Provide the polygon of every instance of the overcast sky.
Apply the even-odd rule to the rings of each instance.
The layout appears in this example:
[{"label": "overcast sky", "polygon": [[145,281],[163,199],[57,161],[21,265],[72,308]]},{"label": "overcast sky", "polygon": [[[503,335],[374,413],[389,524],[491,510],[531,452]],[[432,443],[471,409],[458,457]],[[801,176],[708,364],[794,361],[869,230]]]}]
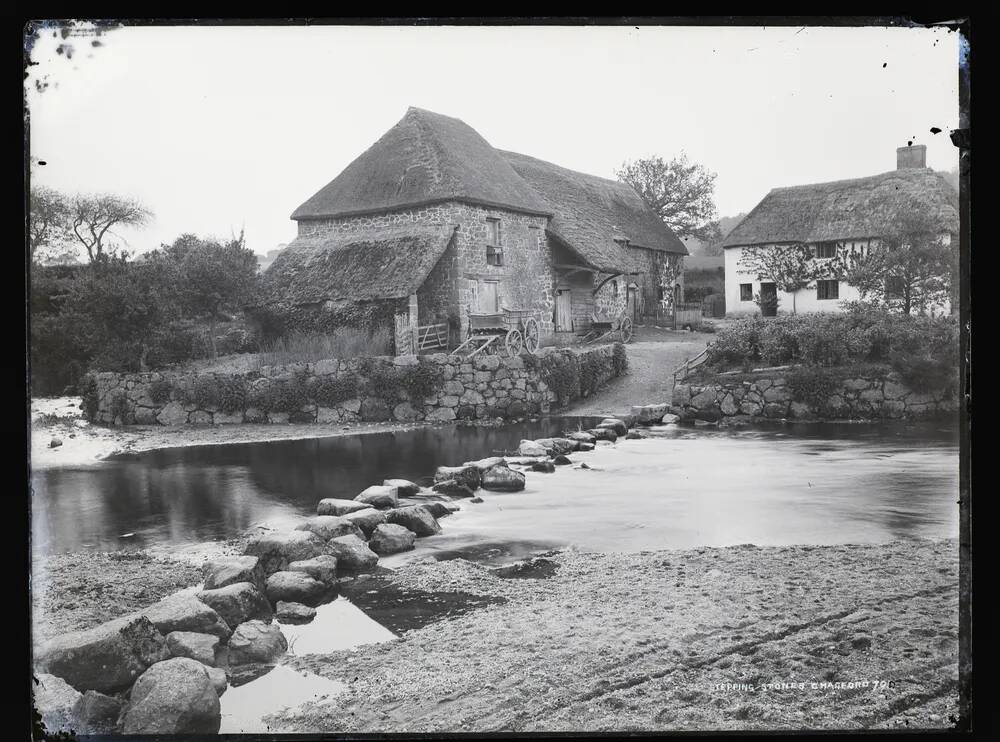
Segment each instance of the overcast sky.
[{"label": "overcast sky", "polygon": [[949,171],[958,161],[947,132],[958,126],[957,87],[958,35],[942,29],[665,27],[156,27],[115,29],[100,36],[55,37],[46,31],[33,48],[26,87],[30,116],[32,156],[47,164],[33,167],[33,182],[68,192],[111,192],[137,196],[153,210],[156,220],[143,231],[121,233],[131,249],[144,252],[185,232],[225,237],[245,226],[248,246],[261,254],[295,237],[290,213],[392,127],[411,105],[463,119],[495,147],[516,151],[607,178],[626,159],[682,152],[717,174],[716,201],[721,216],[749,210],[773,187],[862,176],[895,169],[895,148],[909,142],[928,145],[928,166]]}]

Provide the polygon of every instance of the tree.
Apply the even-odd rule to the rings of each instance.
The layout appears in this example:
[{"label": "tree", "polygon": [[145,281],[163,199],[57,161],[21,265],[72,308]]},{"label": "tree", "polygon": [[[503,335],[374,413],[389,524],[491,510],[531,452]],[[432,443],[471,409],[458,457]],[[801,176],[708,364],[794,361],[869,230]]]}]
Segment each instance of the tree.
[{"label": "tree", "polygon": [[107,194],[98,195],[77,195],[70,199],[68,223],[72,233],[86,251],[90,264],[96,264],[106,259],[113,250],[108,248],[105,241],[109,234],[114,235],[113,228],[123,226],[137,227],[146,225],[152,218],[152,213],[136,199]]},{"label": "tree", "polygon": [[755,276],[758,280],[773,282],[779,291],[791,293],[793,301],[792,313],[796,314],[795,299],[795,292],[808,287],[823,273],[823,266],[817,265],[813,259],[812,249],[804,243],[796,243],[791,245],[753,246],[744,247],[738,262],[740,269]]},{"label": "tree", "polygon": [[853,249],[838,257],[835,267],[841,277],[857,288],[863,301],[872,305],[909,314],[915,311],[922,314],[934,307],[950,303],[952,310],[957,306],[958,256],[957,243],[943,236],[949,234],[949,228],[932,209],[916,207],[899,211],[896,217],[879,228],[882,237],[868,249]]},{"label": "tree", "polygon": [[245,244],[243,231],[224,244],[212,239],[201,239],[191,234],[183,234],[170,246],[165,246],[163,252],[166,259],[174,263],[181,302],[188,311],[207,318],[210,325],[210,341],[213,357],[217,356],[215,331],[216,323],[227,309],[236,309],[250,294],[257,281],[257,257]]},{"label": "tree", "polygon": [[69,205],[64,195],[50,188],[37,186],[31,188],[29,196],[29,223],[28,228],[29,250],[29,259],[33,263],[39,260],[43,254],[55,254],[66,247],[69,218]]},{"label": "tree", "polygon": [[674,233],[681,237],[694,237],[704,242],[712,242],[721,238],[714,198],[714,187],[716,174],[708,171],[700,164],[690,163],[684,152],[668,161],[658,156],[633,161],[626,161],[616,173],[619,180],[632,186],[642,198]]}]

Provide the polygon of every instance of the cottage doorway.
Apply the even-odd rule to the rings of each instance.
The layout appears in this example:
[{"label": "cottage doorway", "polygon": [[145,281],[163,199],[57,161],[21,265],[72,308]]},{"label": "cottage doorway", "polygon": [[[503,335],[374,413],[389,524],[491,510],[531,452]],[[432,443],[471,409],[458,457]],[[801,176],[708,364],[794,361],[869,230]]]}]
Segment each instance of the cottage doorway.
[{"label": "cottage doorway", "polygon": [[777,314],[777,295],[775,283],[761,283],[760,292],[760,305],[763,317],[775,317]]},{"label": "cottage doorway", "polygon": [[563,289],[557,291],[555,307],[556,311],[556,331],[572,331],[571,293],[569,289]]},{"label": "cottage doorway", "polygon": [[479,295],[479,312],[487,314],[494,314],[499,313],[500,309],[499,304],[499,283],[496,281],[482,281],[480,286]]},{"label": "cottage doorway", "polygon": [[637,286],[630,284],[627,289],[626,316],[632,318],[633,322],[638,322],[639,318],[638,313],[638,305]]}]

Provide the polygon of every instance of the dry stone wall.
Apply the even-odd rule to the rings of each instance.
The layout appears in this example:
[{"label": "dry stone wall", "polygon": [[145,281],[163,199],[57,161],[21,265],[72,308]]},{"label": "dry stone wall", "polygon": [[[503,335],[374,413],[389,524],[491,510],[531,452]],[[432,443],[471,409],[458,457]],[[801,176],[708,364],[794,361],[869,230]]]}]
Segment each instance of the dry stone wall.
[{"label": "dry stone wall", "polygon": [[748,379],[726,379],[723,375],[702,383],[679,383],[674,386],[672,401],[673,408],[684,421],[701,420],[712,422],[749,422],[756,419],[845,420],[916,419],[958,412],[958,399],[946,391],[920,392],[907,388],[893,372],[880,375],[850,376],[838,379],[820,394],[813,394],[811,399],[803,398],[787,374]]},{"label": "dry stone wall", "polygon": [[[104,372],[89,375],[83,383],[84,411],[91,421],[109,425],[153,424],[332,423],[367,421],[450,421],[458,419],[511,418],[547,412],[603,385],[624,370],[624,346],[605,345],[576,351],[546,347],[536,356],[478,356],[470,360],[446,354],[330,360],[265,368],[246,374],[155,372],[129,374]],[[545,358],[559,359],[559,368],[576,368],[576,388],[567,392],[563,378],[552,380]]]}]

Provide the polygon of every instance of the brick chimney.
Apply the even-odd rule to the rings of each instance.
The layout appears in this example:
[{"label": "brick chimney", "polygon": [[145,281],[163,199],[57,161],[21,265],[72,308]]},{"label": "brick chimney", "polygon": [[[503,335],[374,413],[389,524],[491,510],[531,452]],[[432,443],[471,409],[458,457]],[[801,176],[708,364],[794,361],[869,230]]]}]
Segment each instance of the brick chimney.
[{"label": "brick chimney", "polygon": [[896,149],[897,157],[897,170],[912,168],[926,168],[926,145],[911,145],[904,147],[900,147]]}]

